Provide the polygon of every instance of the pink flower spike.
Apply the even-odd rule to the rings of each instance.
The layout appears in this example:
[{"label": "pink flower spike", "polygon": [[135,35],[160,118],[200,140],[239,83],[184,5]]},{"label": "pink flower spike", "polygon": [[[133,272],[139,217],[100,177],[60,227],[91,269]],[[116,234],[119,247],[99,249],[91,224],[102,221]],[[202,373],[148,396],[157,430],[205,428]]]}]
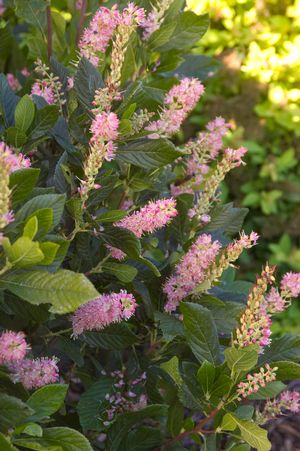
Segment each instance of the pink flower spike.
[{"label": "pink flower spike", "polygon": [[131,231],[139,238],[145,233],[151,233],[167,225],[177,214],[176,205],[176,200],[172,199],[164,199],[156,201],[152,201],[138,211],[135,212],[114,224],[115,226],[125,228]]},{"label": "pink flower spike", "polygon": [[49,86],[47,82],[43,81],[38,81],[33,84],[33,85],[31,89],[31,97],[32,95],[36,95],[42,97],[43,97],[46,102],[51,105],[55,103],[55,96],[51,86]]},{"label": "pink flower spike", "polygon": [[5,331],[0,336],[0,364],[5,364],[17,361],[24,359],[25,356],[30,347],[27,343],[25,338],[25,334],[22,332]]},{"label": "pink flower spike", "polygon": [[300,273],[294,273],[290,272],[285,274],[281,281],[281,289],[284,294],[289,297],[298,297],[300,293]]},{"label": "pink flower spike", "polygon": [[116,114],[111,112],[110,113],[102,112],[104,113],[97,114],[94,119],[91,125],[91,130],[90,128],[92,134],[91,143],[97,143],[99,139],[107,141],[113,141],[117,139],[118,135],[119,120]]},{"label": "pink flower spike", "polygon": [[56,382],[59,376],[59,371],[57,365],[57,360],[55,357],[51,358],[44,357],[33,360],[27,358],[9,366],[12,373],[11,377],[14,382],[20,382],[25,388],[29,390],[47,385]]},{"label": "pink flower spike", "polygon": [[241,147],[237,149],[226,148],[224,152],[228,159],[233,163],[235,163],[236,167],[240,166],[241,164],[245,164],[242,159],[243,157],[247,152],[247,148],[243,147]]}]

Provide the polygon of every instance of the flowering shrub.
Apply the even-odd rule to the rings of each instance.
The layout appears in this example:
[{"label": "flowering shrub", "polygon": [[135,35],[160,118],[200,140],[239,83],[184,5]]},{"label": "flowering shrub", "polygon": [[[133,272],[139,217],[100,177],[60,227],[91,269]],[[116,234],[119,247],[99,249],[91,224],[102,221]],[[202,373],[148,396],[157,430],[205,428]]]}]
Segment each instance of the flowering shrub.
[{"label": "flowering shrub", "polygon": [[[82,29],[87,1],[76,2],[72,11],[74,16],[67,28],[68,40],[74,37],[74,24],[78,24],[76,52],[62,42],[60,52],[57,40],[62,35],[56,10],[37,0],[35,6],[42,27],[46,17],[48,62],[43,47],[32,69],[28,68],[14,86],[3,73],[0,77],[1,133],[0,156],[1,184],[0,200],[1,256],[0,279],[1,298],[0,341],[0,449],[61,450],[65,451],[189,449],[194,445],[203,449],[240,449],[240,444],[263,451],[271,449],[266,430],[259,426],[288,411],[295,413],[300,409],[298,392],[289,392],[282,381],[299,377],[300,338],[292,335],[271,340],[272,317],[287,308],[300,293],[300,274],[287,272],[276,289],[275,268],[266,265],[254,284],[235,280],[235,264],[243,251],[256,245],[259,237],[254,231],[246,235],[241,229],[247,210],[220,204],[218,187],[228,173],[244,163],[245,148],[224,148],[222,140],[230,126],[220,117],[213,120],[192,140],[178,147],[176,134],[204,92],[204,86],[198,77],[191,76],[185,61],[193,59],[191,49],[208,27],[208,18],[183,10],[183,2],[160,0],[152,7],[148,2],[99,8]],[[32,26],[32,37],[38,38],[40,31],[27,11],[17,0],[16,15]],[[22,42],[29,52],[28,62],[35,52],[27,32]],[[252,400],[267,400],[254,410]],[[52,56],[55,47],[64,64]],[[18,19],[7,9],[8,19]]]}]

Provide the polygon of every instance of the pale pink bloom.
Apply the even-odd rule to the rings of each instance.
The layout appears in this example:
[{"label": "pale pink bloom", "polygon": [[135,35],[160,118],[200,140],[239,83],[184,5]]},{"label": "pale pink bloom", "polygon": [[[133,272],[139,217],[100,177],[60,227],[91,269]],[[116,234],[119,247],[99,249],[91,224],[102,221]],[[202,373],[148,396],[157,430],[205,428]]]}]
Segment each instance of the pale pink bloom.
[{"label": "pale pink bloom", "polygon": [[74,78],[72,77],[68,77],[67,82],[67,89],[70,90],[74,87]]},{"label": "pale pink bloom", "polygon": [[107,244],[105,244],[105,246],[109,251],[111,255],[111,257],[116,259],[120,261],[124,260],[124,259],[126,256],[126,254],[121,250],[115,247],[111,246]]},{"label": "pale pink bloom", "polygon": [[287,296],[294,297],[298,297],[300,293],[300,273],[294,273],[290,272],[285,274],[281,281],[281,289],[283,293]]},{"label": "pale pink bloom", "polygon": [[79,43],[80,54],[90,60],[93,65],[97,66],[99,62],[99,53],[105,53],[111,39],[116,28],[119,24],[121,20],[121,16],[116,4],[110,9],[103,7],[99,8],[93,17],[88,27],[84,31],[83,35]]},{"label": "pale pink bloom", "polygon": [[142,8],[138,8],[134,3],[130,2],[126,8],[122,11],[121,19],[121,23],[127,26],[131,26],[135,24],[139,25],[143,23],[145,19],[145,10]]},{"label": "pale pink bloom", "polygon": [[27,352],[30,348],[26,341],[24,332],[4,331],[0,336],[0,365],[11,363],[17,361],[24,359]]},{"label": "pale pink bloom", "polygon": [[172,184],[170,188],[171,194],[173,197],[177,197],[182,194],[192,194],[194,193],[193,189],[188,186],[184,185],[186,184],[178,185],[174,185]]},{"label": "pale pink bloom", "polygon": [[11,89],[15,91],[19,90],[21,87],[21,86],[17,78],[11,73],[7,73],[6,77],[7,79],[7,81]]},{"label": "pale pink bloom", "polygon": [[109,113],[104,112],[97,114],[92,122],[90,130],[92,134],[91,142],[96,144],[99,140],[104,141],[113,141],[117,139],[118,135],[119,120],[116,114],[111,112]]},{"label": "pale pink bloom", "polygon": [[271,313],[275,313],[284,311],[287,306],[287,302],[280,294],[276,288],[272,287],[270,291],[265,298],[265,305],[267,310]]},{"label": "pale pink bloom", "polygon": [[290,410],[291,412],[296,413],[300,412],[300,393],[295,391],[284,391],[280,396],[279,401],[281,410],[286,409],[286,410]]},{"label": "pale pink bloom", "polygon": [[45,81],[36,81],[32,86],[31,91],[31,95],[36,95],[44,98],[44,99],[47,103],[51,105],[55,103],[55,96],[52,87]]},{"label": "pale pink bloom", "polygon": [[210,215],[206,214],[203,214],[200,219],[201,219],[202,223],[207,224],[211,221],[211,219]]},{"label": "pale pink bloom", "polygon": [[183,78],[179,84],[172,87],[165,97],[164,101],[165,105],[158,120],[151,123],[145,129],[154,133],[147,135],[151,139],[156,139],[161,136],[171,136],[179,130],[182,123],[186,118],[196,105],[200,97],[204,91],[204,87],[198,79],[192,78]]},{"label": "pale pink bloom", "polygon": [[82,7],[83,3],[83,0],[76,0],[75,5],[75,9],[80,11]]},{"label": "pale pink bloom", "polygon": [[12,148],[2,141],[0,141],[0,163],[3,168],[4,166],[6,170],[9,174],[19,169],[26,168],[30,167],[31,163],[29,158],[25,157],[22,153],[16,154]]},{"label": "pale pink bloom", "polygon": [[247,152],[247,148],[243,147],[241,147],[237,149],[226,148],[224,152],[225,156],[233,163],[234,163],[236,167],[240,166],[241,164],[245,164],[242,159],[243,157]]},{"label": "pale pink bloom", "polygon": [[137,305],[135,299],[132,294],[128,293],[123,289],[118,293],[104,294],[99,297],[83,305],[76,310],[72,317],[73,333],[75,337],[86,331],[95,330],[100,330],[112,323],[121,321],[130,318],[134,313]]},{"label": "pale pink bloom", "polygon": [[43,357],[33,360],[27,358],[13,364],[9,367],[12,372],[11,378],[15,383],[20,382],[25,388],[29,390],[41,387],[45,385],[57,382],[59,375],[59,371],[57,365],[57,360],[55,357],[51,358]]},{"label": "pale pink bloom", "polygon": [[155,11],[151,11],[147,16],[142,25],[144,29],[143,38],[146,40],[158,29],[160,25],[158,19],[157,20],[157,15]]},{"label": "pale pink bloom", "polygon": [[215,259],[221,247],[219,241],[213,241],[212,236],[208,234],[202,234],[197,239],[175,268],[175,273],[168,279],[164,285],[163,290],[167,297],[168,301],[164,309],[169,312],[176,310],[178,303],[192,293],[196,288],[199,285],[205,281],[206,272],[211,264]]},{"label": "pale pink bloom", "polygon": [[6,224],[9,224],[13,222],[15,218],[14,215],[14,214],[12,210],[8,212],[3,215],[4,221],[5,219]]},{"label": "pale pink bloom", "polygon": [[257,412],[257,419],[259,424],[264,424],[268,421],[274,419],[278,417],[286,412],[299,413],[300,411],[300,393],[295,391],[285,391],[278,397],[272,400],[267,400],[267,401],[262,412]]},{"label": "pale pink bloom", "polygon": [[165,226],[177,215],[176,202],[173,198],[165,199],[150,202],[139,210],[124,218],[113,225],[128,229],[140,238],[143,234],[152,232]]},{"label": "pale pink bloom", "polygon": [[276,378],[276,372],[277,368],[276,367],[272,369],[267,363],[264,368],[260,368],[259,372],[252,375],[250,374],[247,375],[247,382],[240,382],[237,387],[237,393],[240,398],[245,398],[252,394],[257,392],[261,387],[265,387],[267,383],[274,381]]},{"label": "pale pink bloom", "polygon": [[4,0],[0,0],[0,15],[1,17],[4,13],[6,9],[5,5],[4,4]]},{"label": "pale pink bloom", "polygon": [[29,77],[30,75],[30,74],[29,70],[25,67],[21,69],[21,74],[26,77]]},{"label": "pale pink bloom", "polygon": [[123,201],[120,207],[120,209],[125,210],[129,210],[133,205],[133,201],[130,199],[128,199]]}]

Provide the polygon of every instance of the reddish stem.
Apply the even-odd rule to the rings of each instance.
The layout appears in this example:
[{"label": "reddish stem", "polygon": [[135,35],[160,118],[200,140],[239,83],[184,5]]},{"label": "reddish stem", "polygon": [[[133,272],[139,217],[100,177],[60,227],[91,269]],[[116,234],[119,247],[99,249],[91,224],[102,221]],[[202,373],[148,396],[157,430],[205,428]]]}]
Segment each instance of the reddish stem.
[{"label": "reddish stem", "polygon": [[82,0],[82,2],[80,12],[80,16],[77,30],[76,39],[77,46],[80,40],[84,24],[86,11],[87,7],[87,0]]},{"label": "reddish stem", "polygon": [[51,0],[50,0],[46,9],[47,21],[47,49],[48,59],[49,61],[52,55],[52,26],[51,7]]}]

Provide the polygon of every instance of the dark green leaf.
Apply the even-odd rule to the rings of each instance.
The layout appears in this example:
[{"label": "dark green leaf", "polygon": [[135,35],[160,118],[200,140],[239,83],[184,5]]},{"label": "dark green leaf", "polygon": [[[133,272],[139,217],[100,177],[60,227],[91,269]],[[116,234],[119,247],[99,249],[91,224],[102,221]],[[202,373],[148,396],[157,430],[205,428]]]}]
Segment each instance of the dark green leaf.
[{"label": "dark green leaf", "polygon": [[21,131],[26,132],[32,123],[34,118],[35,112],[35,106],[32,100],[29,95],[24,95],[20,100],[16,107],[14,115],[15,115],[15,126]]},{"label": "dark green leaf", "polygon": [[217,70],[220,65],[218,61],[208,56],[202,55],[197,55],[192,54],[185,56],[184,61],[177,68],[172,71],[163,73],[163,76],[169,77],[177,75],[181,78],[186,77],[191,77],[200,79],[202,81],[206,80],[213,73]]},{"label": "dark green leaf", "polygon": [[110,262],[108,262],[103,265],[102,264],[103,271],[112,274],[116,277],[121,281],[125,283],[130,283],[136,276],[138,272],[137,269],[129,265],[118,263]]},{"label": "dark green leaf", "polygon": [[39,195],[29,200],[17,213],[15,217],[15,221],[14,225],[20,223],[30,216],[38,210],[46,208],[49,209],[51,208],[53,211],[53,221],[52,226],[55,227],[59,224],[63,211],[66,197],[62,194],[46,194],[44,195]]},{"label": "dark green leaf", "polygon": [[34,412],[34,414],[30,416],[29,420],[34,422],[39,421],[47,417],[49,417],[54,413],[59,410],[63,403],[68,389],[68,385],[64,384],[55,384],[42,387],[34,392],[29,398],[26,403]]},{"label": "dark green leaf", "polygon": [[148,427],[141,426],[138,430],[130,431],[123,442],[119,445],[118,451],[147,451],[156,447],[160,445],[163,440],[163,436],[160,430]]},{"label": "dark green leaf", "polygon": [[138,258],[141,253],[141,245],[138,239],[133,233],[128,230],[122,228],[111,226],[107,226],[104,231],[100,235],[104,242],[125,252],[129,257],[134,258]]},{"label": "dark green leaf", "polygon": [[103,81],[99,72],[86,58],[82,58],[79,63],[77,67],[77,71],[75,75],[74,82],[74,87],[78,97],[81,103],[89,110],[91,109],[95,94],[95,91],[99,89],[104,87]]},{"label": "dark green leaf", "polygon": [[45,30],[46,24],[46,10],[47,2],[44,0],[30,0],[30,2],[25,2],[22,0],[15,0],[15,12],[18,17],[22,19],[29,24],[30,24],[37,28],[42,32]]},{"label": "dark green leaf", "polygon": [[300,362],[300,336],[296,335],[286,334],[285,336],[278,338],[274,338],[269,346],[265,348],[264,353],[260,356],[259,361],[259,367],[266,363],[272,364],[277,361],[289,360],[293,362]]},{"label": "dark green leaf", "polygon": [[9,186],[12,190],[12,205],[14,208],[20,204],[28,197],[35,185],[38,179],[40,172],[40,170],[36,168],[29,168],[27,169],[21,169],[14,172],[10,176]]},{"label": "dark green leaf", "polygon": [[248,371],[252,369],[257,364],[258,356],[258,350],[259,350],[258,346],[252,345],[254,346],[250,346],[240,349],[234,347],[226,349],[224,353],[226,362],[228,366],[232,371],[234,373],[238,373],[241,371]]},{"label": "dark green leaf", "polygon": [[159,322],[159,326],[163,333],[163,337],[166,341],[170,341],[177,336],[184,336],[184,330],[182,322],[173,316],[169,314],[159,312],[155,312],[154,317],[155,315],[155,320]]},{"label": "dark green leaf", "polygon": [[228,204],[216,206],[211,213],[211,221],[204,229],[205,232],[210,232],[218,230],[222,230],[226,232],[231,234],[238,233],[241,229],[245,218],[248,212],[248,208],[234,208],[232,203],[228,203]]},{"label": "dark green leaf", "polygon": [[138,337],[133,333],[126,323],[121,323],[117,324],[113,324],[98,332],[88,332],[83,335],[82,340],[92,347],[101,347],[105,349],[112,350],[124,349],[138,343],[139,341]]},{"label": "dark green leaf", "polygon": [[101,402],[105,400],[105,395],[112,392],[113,386],[113,380],[107,377],[101,377],[101,379],[93,384],[85,393],[83,393],[78,404],[77,409],[79,417],[81,427],[85,430],[97,430],[101,429],[100,415],[101,407]]},{"label": "dark green leaf", "polygon": [[1,432],[0,434],[0,447],[1,451],[18,451],[17,448],[14,447],[9,440],[9,438],[4,436]]},{"label": "dark green leaf", "polygon": [[31,131],[30,136],[30,140],[36,140],[40,138],[45,136],[54,125],[59,117],[59,108],[55,105],[46,105],[46,106],[38,110],[35,117],[34,125]]},{"label": "dark green leaf", "polygon": [[4,74],[0,74],[0,110],[3,115],[6,128],[14,124],[14,112],[17,105],[19,101],[19,97],[14,93],[10,87]]},{"label": "dark green leaf", "polygon": [[248,398],[252,400],[263,400],[275,397],[285,389],[286,389],[286,385],[279,381],[275,381],[268,383],[265,387],[261,387],[256,393],[249,396]]},{"label": "dark green leaf", "polygon": [[24,403],[19,399],[5,394],[0,392],[0,428],[2,432],[7,432],[8,429],[17,425],[24,421],[27,417],[33,414],[33,410]]}]

